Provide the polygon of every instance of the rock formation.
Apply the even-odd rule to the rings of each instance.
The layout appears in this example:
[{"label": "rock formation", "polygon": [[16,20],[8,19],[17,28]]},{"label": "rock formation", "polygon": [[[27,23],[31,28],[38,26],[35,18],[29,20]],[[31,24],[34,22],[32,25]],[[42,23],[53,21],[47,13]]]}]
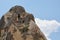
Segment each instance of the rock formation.
[{"label": "rock formation", "polygon": [[35,22],[34,17],[33,15],[26,12],[24,8],[25,7],[19,6],[15,5],[17,6],[12,7],[5,15],[3,15],[0,21],[0,40],[47,40],[45,36],[38,27]]}]

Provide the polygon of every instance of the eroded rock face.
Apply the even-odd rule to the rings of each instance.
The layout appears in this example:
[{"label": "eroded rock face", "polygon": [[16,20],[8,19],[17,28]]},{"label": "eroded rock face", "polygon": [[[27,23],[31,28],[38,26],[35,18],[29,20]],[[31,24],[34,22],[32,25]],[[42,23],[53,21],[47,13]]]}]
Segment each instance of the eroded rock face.
[{"label": "eroded rock face", "polygon": [[27,13],[23,7],[21,6],[17,6],[17,5],[13,7],[4,15],[3,15],[0,21],[0,40],[47,40],[45,36],[38,27],[35,22],[34,17],[32,14]]}]

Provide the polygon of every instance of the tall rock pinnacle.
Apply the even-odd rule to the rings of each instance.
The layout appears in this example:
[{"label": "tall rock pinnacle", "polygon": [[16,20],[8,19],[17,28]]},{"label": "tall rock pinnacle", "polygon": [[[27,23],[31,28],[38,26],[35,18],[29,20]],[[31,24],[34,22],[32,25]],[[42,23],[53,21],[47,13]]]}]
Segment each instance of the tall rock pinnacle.
[{"label": "tall rock pinnacle", "polygon": [[47,40],[45,36],[41,31],[38,26],[37,26],[35,22],[34,17],[33,15],[26,12],[24,8],[24,7],[16,5],[17,6],[12,7],[5,15],[3,15],[0,21],[0,40]]}]

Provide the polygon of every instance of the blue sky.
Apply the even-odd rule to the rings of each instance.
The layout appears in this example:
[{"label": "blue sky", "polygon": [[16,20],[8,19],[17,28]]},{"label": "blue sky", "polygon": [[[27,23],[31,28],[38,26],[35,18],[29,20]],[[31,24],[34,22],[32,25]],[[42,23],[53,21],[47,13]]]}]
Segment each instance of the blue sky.
[{"label": "blue sky", "polygon": [[[50,20],[48,21],[53,20],[54,20],[58,22],[59,24],[60,22],[60,0],[7,0],[3,1],[5,0],[0,0],[0,17],[1,19],[2,15],[4,15],[11,7],[16,5],[20,5],[24,7],[26,11],[33,14],[35,18],[38,18],[42,20]],[[60,28],[58,28],[58,32],[52,32],[49,37],[53,40],[60,40],[60,30],[59,32]]]}]

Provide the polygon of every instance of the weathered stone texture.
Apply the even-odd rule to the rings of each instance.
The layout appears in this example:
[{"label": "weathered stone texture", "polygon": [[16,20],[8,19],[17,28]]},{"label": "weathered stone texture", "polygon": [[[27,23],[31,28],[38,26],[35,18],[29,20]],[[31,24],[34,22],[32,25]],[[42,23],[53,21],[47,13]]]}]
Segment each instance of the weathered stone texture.
[{"label": "weathered stone texture", "polygon": [[17,6],[17,5],[13,7],[4,15],[3,15],[0,21],[0,40],[47,40],[45,36],[38,27],[35,22],[34,17],[32,14],[27,13],[23,7],[21,6]]}]

